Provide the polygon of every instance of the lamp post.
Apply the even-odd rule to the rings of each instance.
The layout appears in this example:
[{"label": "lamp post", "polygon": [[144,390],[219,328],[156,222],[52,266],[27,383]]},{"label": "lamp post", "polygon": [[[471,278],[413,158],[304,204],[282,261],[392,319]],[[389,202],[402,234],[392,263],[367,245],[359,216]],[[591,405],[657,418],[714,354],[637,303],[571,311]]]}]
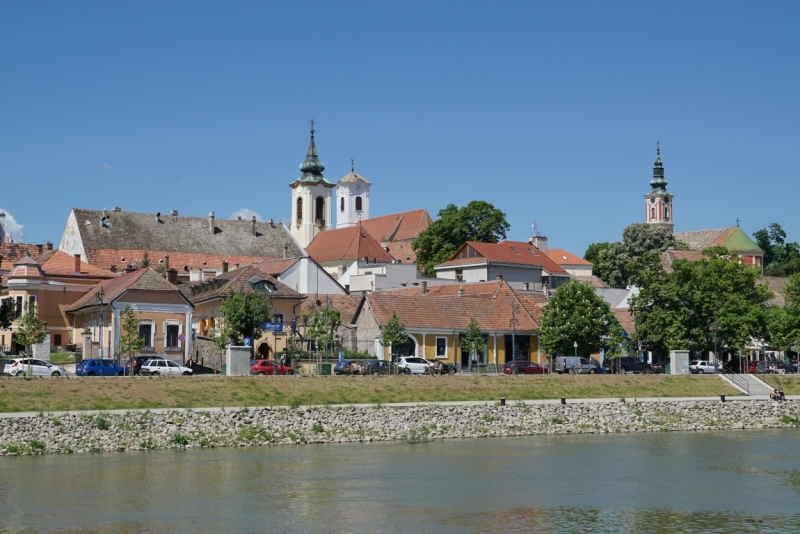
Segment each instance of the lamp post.
[{"label": "lamp post", "polygon": [[100,305],[100,329],[99,340],[100,354],[102,359],[103,341],[104,317],[103,310],[103,305],[104,291],[102,286],[95,295],[95,299]]},{"label": "lamp post", "polygon": [[573,344],[574,350],[574,354],[576,358],[577,356],[577,350],[578,344],[576,340]]}]

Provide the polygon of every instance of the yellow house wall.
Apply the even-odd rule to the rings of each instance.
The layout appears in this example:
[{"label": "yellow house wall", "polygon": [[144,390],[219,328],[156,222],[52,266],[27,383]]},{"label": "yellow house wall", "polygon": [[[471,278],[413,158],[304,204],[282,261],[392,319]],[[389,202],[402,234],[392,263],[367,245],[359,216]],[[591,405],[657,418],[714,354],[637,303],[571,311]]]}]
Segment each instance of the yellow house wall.
[{"label": "yellow house wall", "polygon": [[[167,352],[165,347],[166,337],[166,321],[175,321],[181,324],[181,333],[189,339],[190,334],[185,323],[185,314],[174,313],[136,312],[137,321],[151,321],[153,325],[153,351],[142,351],[143,354],[165,354],[172,358],[184,355],[186,342],[180,343],[180,350],[171,350]],[[99,322],[100,315],[97,311],[93,316],[89,313],[75,317],[73,329],[76,345],[83,346],[82,331],[94,319],[95,323]],[[113,313],[104,309],[103,349],[111,348],[112,354],[114,350],[114,336],[117,325],[113,324]],[[94,334],[92,339],[99,343],[99,327],[95,326],[92,330]]]}]

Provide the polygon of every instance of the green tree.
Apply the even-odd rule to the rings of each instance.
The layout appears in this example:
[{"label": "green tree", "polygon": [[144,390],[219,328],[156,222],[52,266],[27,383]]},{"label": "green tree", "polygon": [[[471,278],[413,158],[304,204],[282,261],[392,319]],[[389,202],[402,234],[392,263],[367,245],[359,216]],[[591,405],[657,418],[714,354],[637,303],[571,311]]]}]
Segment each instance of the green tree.
[{"label": "green tree", "polygon": [[10,328],[16,316],[15,304],[12,298],[7,298],[0,301],[0,329],[6,330]]},{"label": "green tree", "polygon": [[143,257],[138,263],[138,268],[143,269],[149,268],[152,267],[152,261],[149,256],[149,252],[145,250]]},{"label": "green tree", "polygon": [[631,263],[640,262],[649,254],[660,254],[671,247],[683,250],[689,250],[688,245],[676,240],[672,232],[666,229],[645,223],[634,223],[625,228],[622,233],[623,241],[611,243],[605,248],[599,248],[594,264],[593,273],[613,287],[625,287],[631,283],[631,278],[634,272],[631,268]]},{"label": "green tree", "polygon": [[439,218],[424,230],[411,245],[417,256],[417,263],[424,276],[435,277],[434,267],[450,258],[460,246],[469,241],[496,243],[505,238],[510,227],[503,212],[486,201],[472,201],[467,206],[459,208],[452,203],[438,212]]},{"label": "green tree", "polygon": [[222,301],[220,307],[220,318],[224,324],[224,328],[235,343],[244,338],[251,338],[253,342],[261,336],[263,323],[271,320],[271,302],[267,296],[257,291],[249,292],[231,290]]},{"label": "green tree", "polygon": [[551,355],[573,355],[573,343],[578,342],[577,354],[588,357],[593,354],[599,353],[602,345],[602,337],[608,335],[611,330],[619,328],[619,324],[611,311],[609,304],[597,294],[592,286],[574,280],[559,287],[543,309],[540,327],[540,341],[545,351]]},{"label": "green tree", "polygon": [[673,263],[671,272],[664,271],[660,265],[654,265],[640,278],[640,292],[629,301],[637,324],[634,340],[640,340],[650,350],[663,355],[670,350],[683,349],[698,351],[708,351],[714,348],[716,338],[718,345],[740,350],[750,339],[768,336],[766,303],[773,295],[759,280],[759,274],[756,270],[737,261],[735,257],[731,259],[713,257],[693,262],[678,260]]},{"label": "green tree", "polygon": [[800,272],[800,245],[796,242],[786,242],[787,235],[778,223],[771,223],[768,228],[759,230],[753,234],[758,245],[764,252],[764,273],[769,276],[787,276]]},{"label": "green tree", "polygon": [[467,350],[470,356],[470,363],[478,355],[482,354],[486,346],[486,343],[477,320],[474,316],[472,316],[465,334],[463,345]]},{"label": "green tree", "polygon": [[[408,338],[408,334],[405,330],[405,326],[401,323],[399,318],[395,312],[382,330],[379,340],[380,344],[384,347],[395,347],[406,342]],[[392,360],[394,360],[394,354],[392,354]]]},{"label": "green tree", "polygon": [[141,349],[143,345],[143,339],[139,336],[138,327],[138,321],[134,310],[131,305],[126,305],[120,315],[120,328],[119,349],[121,353],[128,355],[130,376],[133,377],[133,355]]},{"label": "green tree", "polygon": [[771,344],[783,351],[796,350],[800,347],[800,272],[790,276],[783,289],[785,300],[785,306],[774,306],[769,312],[769,328],[771,336]]},{"label": "green tree", "polygon": [[[29,358],[33,357],[32,347],[43,342],[46,337],[46,325],[36,315],[36,305],[32,302],[28,302],[25,306],[24,314],[19,323],[18,328],[14,334],[17,343],[26,347],[26,351]],[[28,374],[32,371],[29,365]]]},{"label": "green tree", "polygon": [[602,251],[606,250],[609,246],[609,242],[600,242],[598,243],[593,243],[589,245],[583,257],[587,261],[593,264],[597,264],[599,261],[599,257]]},{"label": "green tree", "polygon": [[335,336],[342,323],[340,311],[332,308],[323,308],[311,313],[300,314],[306,325],[305,337],[316,340],[317,347],[325,350],[334,345]]}]

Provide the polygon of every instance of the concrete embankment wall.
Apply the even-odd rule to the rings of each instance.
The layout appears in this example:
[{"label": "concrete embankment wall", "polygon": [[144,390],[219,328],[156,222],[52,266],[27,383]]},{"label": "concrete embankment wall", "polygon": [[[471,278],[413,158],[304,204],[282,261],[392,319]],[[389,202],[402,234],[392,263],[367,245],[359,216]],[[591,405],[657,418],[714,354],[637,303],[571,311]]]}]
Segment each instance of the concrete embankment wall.
[{"label": "concrete embankment wall", "polygon": [[786,402],[756,401],[714,402],[710,401],[616,402],[559,405],[451,406],[431,405],[400,409],[375,407],[327,408],[323,407],[277,408],[254,408],[238,410],[177,410],[163,413],[137,412],[89,415],[79,414],[38,416],[0,419],[0,455],[101,452],[153,449],[404,440],[410,442],[455,438],[515,436],[546,434],[566,434],[780,428],[800,426],[800,401],[791,400]]}]

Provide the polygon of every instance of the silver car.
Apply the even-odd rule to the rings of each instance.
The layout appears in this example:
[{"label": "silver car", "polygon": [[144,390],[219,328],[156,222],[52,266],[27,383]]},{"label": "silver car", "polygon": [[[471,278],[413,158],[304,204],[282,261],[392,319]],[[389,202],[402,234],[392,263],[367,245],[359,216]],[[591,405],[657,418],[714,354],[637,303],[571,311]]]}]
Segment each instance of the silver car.
[{"label": "silver car", "polygon": [[719,372],[718,367],[713,363],[709,361],[705,360],[698,360],[696,361],[691,361],[689,367],[691,373],[696,374],[715,374]]},{"label": "silver car", "polygon": [[171,360],[157,359],[151,359],[143,363],[140,370],[140,375],[161,376],[189,376],[194,372],[190,368],[182,366]]},{"label": "silver car", "polygon": [[425,359],[420,357],[406,356],[408,357],[400,357],[397,364],[400,373],[405,374],[425,374],[429,373],[433,367],[433,364]]},{"label": "silver car", "polygon": [[12,359],[12,360],[5,365],[4,373],[13,376],[25,376],[29,374],[36,377],[60,377],[65,375],[64,371],[60,368],[42,360],[25,358]]}]

